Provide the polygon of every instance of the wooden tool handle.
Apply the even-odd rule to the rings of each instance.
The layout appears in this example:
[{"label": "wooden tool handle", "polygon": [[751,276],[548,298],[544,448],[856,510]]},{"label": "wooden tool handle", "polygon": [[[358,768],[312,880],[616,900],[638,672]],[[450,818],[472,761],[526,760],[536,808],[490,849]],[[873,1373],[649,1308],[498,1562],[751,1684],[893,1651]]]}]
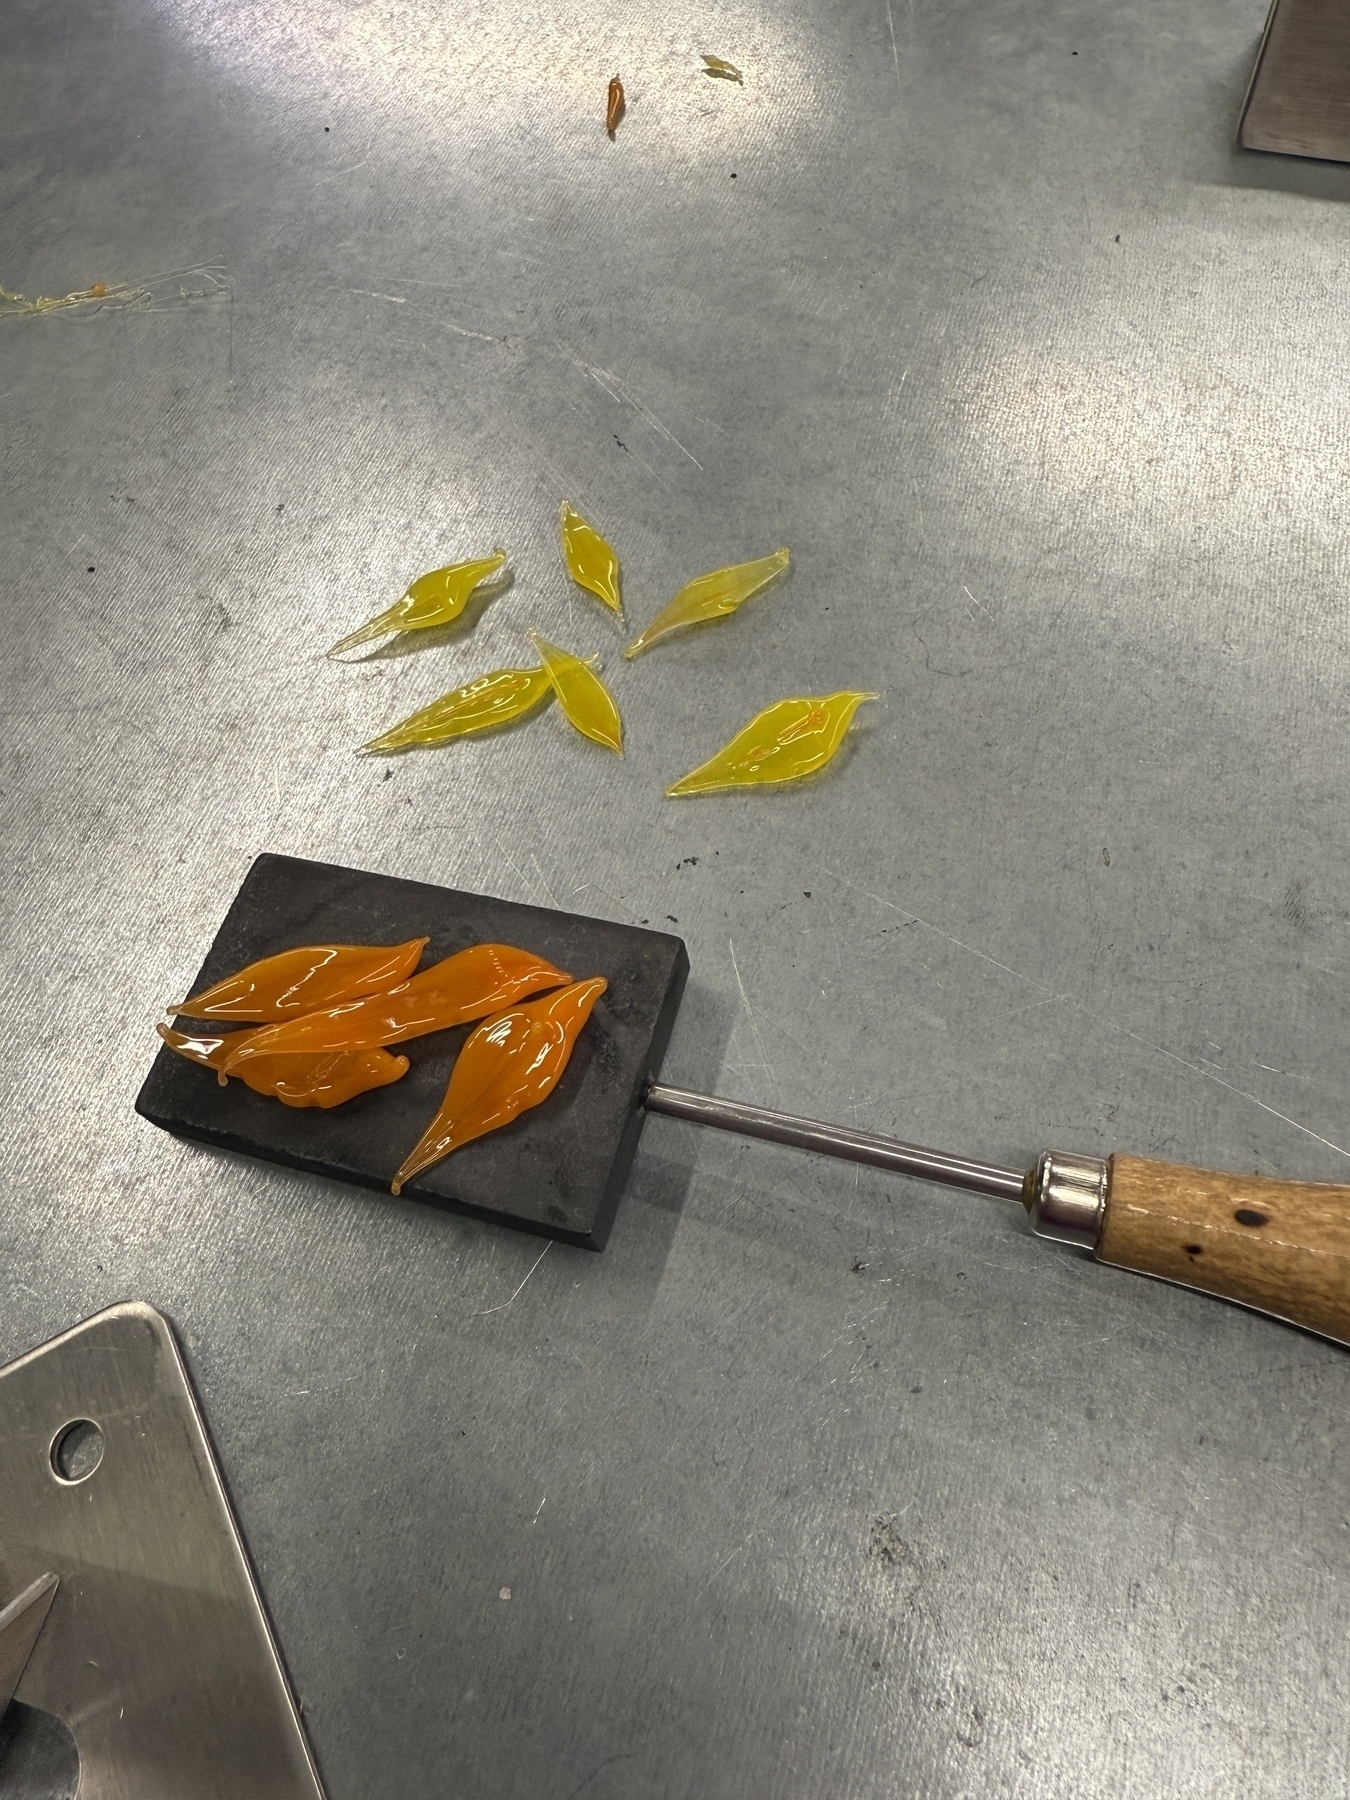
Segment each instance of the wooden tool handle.
[{"label": "wooden tool handle", "polygon": [[1220,1173],[1115,1154],[1108,1160],[1106,1198],[1095,1252],[1099,1260],[1234,1300],[1350,1346],[1350,1187],[1308,1184]]}]

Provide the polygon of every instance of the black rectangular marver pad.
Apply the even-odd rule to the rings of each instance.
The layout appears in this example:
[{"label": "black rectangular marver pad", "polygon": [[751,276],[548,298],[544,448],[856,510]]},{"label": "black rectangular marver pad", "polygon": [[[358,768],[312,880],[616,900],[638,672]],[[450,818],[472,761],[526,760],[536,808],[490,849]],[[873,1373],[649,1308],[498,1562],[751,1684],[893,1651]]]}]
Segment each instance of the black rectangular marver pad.
[{"label": "black rectangular marver pad", "polygon": [[[641,1133],[643,1086],[659,1071],[689,969],[685,945],[669,934],[285,856],[263,854],[252,864],[190,991],[199,990],[256,959],[299,945],[325,942],[394,943],[429,934],[422,968],[478,942],[502,942],[539,954],[578,980],[601,974],[610,982],[576,1042],[568,1067],[550,1098],[505,1127],[463,1147],[407,1184],[403,1195],[600,1251],[605,1245]],[[472,1027],[466,1025],[395,1046],[412,1064],[402,1080],[330,1109],[292,1109],[233,1080],[222,1089],[213,1074],[162,1047],[135,1103],[141,1116],[175,1134],[388,1192],[390,1180],[440,1106],[454,1059]]]}]

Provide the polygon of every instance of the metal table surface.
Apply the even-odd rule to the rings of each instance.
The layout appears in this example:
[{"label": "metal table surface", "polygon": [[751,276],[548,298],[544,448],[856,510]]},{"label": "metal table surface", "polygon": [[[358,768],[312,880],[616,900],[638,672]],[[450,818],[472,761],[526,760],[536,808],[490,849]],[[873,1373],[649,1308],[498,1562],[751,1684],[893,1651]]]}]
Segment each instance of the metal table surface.
[{"label": "metal table surface", "polygon": [[[177,1320],[333,1799],[431,1793],[538,1800],[744,1796],[1331,1796],[1346,1792],[1347,1356],[1315,1338],[1033,1242],[1018,1209],[651,1120],[609,1250],[597,1257],[174,1142],[132,1115],[157,1011],[188,979],[252,856],[277,849],[680,929],[694,962],[668,1078],[1010,1162],[1052,1143],[1337,1180],[1347,1169],[1346,446],[1350,329],[1344,298],[1350,170],[1241,156],[1231,145],[1265,0],[1152,0],[1108,10],[1061,0],[793,0],[787,5],[387,0],[8,0],[0,26],[5,285],[32,295],[149,278],[153,304],[3,320],[5,963],[0,1352],[7,1359],[117,1298],[148,1298]],[[522,657],[528,626],[605,658],[629,731],[622,764],[547,716],[499,738],[383,763],[351,754],[372,731],[470,674]],[[555,516],[565,495],[613,534],[635,625],[699,569],[790,545],[791,579],[732,622],[623,665],[617,628],[560,573]],[[832,774],[799,790],[673,802],[661,790],[772,698],[848,685],[882,690]],[[517,579],[466,637],[341,669],[320,653],[428,565],[508,545]],[[605,84],[620,70],[630,103],[614,144],[602,131]],[[705,48],[743,67],[743,88],[699,73]]]}]

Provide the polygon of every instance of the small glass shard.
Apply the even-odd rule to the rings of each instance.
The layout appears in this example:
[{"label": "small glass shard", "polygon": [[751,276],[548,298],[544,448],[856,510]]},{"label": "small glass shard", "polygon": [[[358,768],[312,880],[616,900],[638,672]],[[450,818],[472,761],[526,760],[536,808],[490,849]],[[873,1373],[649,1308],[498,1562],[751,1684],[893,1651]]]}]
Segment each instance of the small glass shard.
[{"label": "small glass shard", "polygon": [[[329,1109],[364,1092],[393,1083],[405,1074],[410,1064],[405,1056],[394,1057],[381,1047],[346,1053],[263,1055],[246,1062],[235,1072],[252,1090],[296,1108],[315,1107]],[[235,1032],[214,1036],[190,1036],[160,1024],[156,1030],[170,1049],[192,1061],[221,1073],[225,1057],[255,1032]]]},{"label": "small glass shard", "polygon": [[708,573],[686,584],[655,620],[626,647],[623,655],[630,660],[671,632],[728,616],[787,569],[790,562],[789,550],[782,548],[768,556]]},{"label": "small glass shard", "polygon": [[607,97],[606,131],[613,140],[618,125],[623,116],[626,106],[624,89],[620,77],[616,74],[609,82]]},{"label": "small glass shard", "polygon": [[273,1022],[388,989],[406,980],[413,972],[429,939],[424,937],[393,946],[320,945],[300,947],[257,961],[184,1001],[165,1008],[169,1013],[202,1019],[227,1019],[244,1022]]},{"label": "small glass shard", "polygon": [[545,667],[529,669],[509,668],[492,671],[450,692],[411,715],[360,748],[366,753],[376,754],[419,746],[436,746],[464,736],[506,725],[531,710],[552,692],[552,685]]},{"label": "small glass shard", "polygon": [[605,685],[584,661],[532,631],[531,638],[541,658],[562,709],[571,724],[582,734],[623,756],[622,723],[617,706]]},{"label": "small glass shard", "polygon": [[743,85],[743,76],[741,71],[733,64],[717,56],[706,53],[700,53],[706,67],[704,72],[710,77],[732,81]]},{"label": "small glass shard", "polygon": [[461,614],[475,590],[504,567],[508,554],[498,547],[490,556],[432,570],[415,580],[400,600],[333,645],[326,655],[336,658],[367,644],[392,635],[444,625]]},{"label": "small glass shard", "polygon": [[571,977],[535,954],[502,944],[478,944],[445,959],[392,989],[238,1036],[216,1065],[222,1085],[229,1075],[241,1074],[246,1063],[261,1056],[351,1052],[384,1047],[489,1016],[533,994],[568,983]]},{"label": "small glass shard", "polygon": [[814,774],[834,757],[858,707],[866,701],[880,698],[878,694],[845,690],[828,696],[786,698],[763,710],[716,755],[666,790],[671,798],[729,788],[787,782]]},{"label": "small glass shard", "polygon": [[606,605],[622,617],[623,611],[620,590],[620,565],[612,546],[565,500],[561,507],[561,534],[563,554],[571,578],[580,586],[594,594]]},{"label": "small glass shard", "polygon": [[507,1125],[525,1110],[539,1105],[552,1093],[567,1066],[576,1039],[608,982],[599,976],[503,1012],[479,1025],[466,1041],[453,1068],[446,1093],[438,1113],[393,1178],[392,1193],[399,1194],[405,1183],[467,1142]]}]

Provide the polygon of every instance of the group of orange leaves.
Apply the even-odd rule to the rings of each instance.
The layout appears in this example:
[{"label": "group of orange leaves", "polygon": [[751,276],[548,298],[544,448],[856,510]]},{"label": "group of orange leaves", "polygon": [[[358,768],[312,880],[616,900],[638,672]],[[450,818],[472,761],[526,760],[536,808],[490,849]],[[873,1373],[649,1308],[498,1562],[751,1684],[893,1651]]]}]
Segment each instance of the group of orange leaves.
[{"label": "group of orange leaves", "polygon": [[195,1036],[161,1024],[158,1033],[177,1054],[215,1071],[222,1086],[233,1074],[255,1091],[294,1107],[330,1107],[400,1079],[410,1066],[407,1057],[391,1055],[388,1047],[426,1034],[481,1020],[458,1054],[440,1110],[392,1179],[392,1191],[471,1140],[503,1126],[548,1097],[564,1072],[577,1037],[608,982],[601,977],[578,981],[534,954],[503,944],[477,944],[414,974],[428,938],[391,946],[325,945],[299,947],[262,959],[166,1010],[180,1018],[254,1027]]}]

